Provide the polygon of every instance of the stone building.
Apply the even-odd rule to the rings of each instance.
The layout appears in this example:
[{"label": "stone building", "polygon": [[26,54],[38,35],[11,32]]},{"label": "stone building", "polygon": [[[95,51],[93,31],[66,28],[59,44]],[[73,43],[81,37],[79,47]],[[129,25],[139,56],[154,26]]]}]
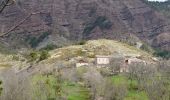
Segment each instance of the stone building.
[{"label": "stone building", "polygon": [[90,64],[84,60],[80,60],[78,61],[80,62],[76,63],[76,67],[88,66]]},{"label": "stone building", "polygon": [[111,58],[113,57],[109,56],[97,55],[96,58],[96,64],[98,68],[105,67],[109,66]]}]

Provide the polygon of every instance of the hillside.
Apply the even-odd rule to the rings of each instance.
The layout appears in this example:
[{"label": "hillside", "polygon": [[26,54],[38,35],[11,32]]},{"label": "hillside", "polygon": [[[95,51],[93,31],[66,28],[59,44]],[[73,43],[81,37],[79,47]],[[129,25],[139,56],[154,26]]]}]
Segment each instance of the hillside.
[{"label": "hillside", "polygon": [[[39,62],[34,64],[34,67],[39,69],[39,67],[44,67],[41,69],[47,69],[51,67],[56,64],[61,63],[66,66],[69,64],[78,62],[78,61],[82,59],[86,60],[90,62],[94,62],[95,60],[96,55],[101,55],[117,57],[141,57],[139,58],[148,62],[151,61],[152,63],[152,55],[135,47],[131,46],[128,45],[117,41],[104,39],[100,39],[98,40],[92,40],[88,41],[83,45],[78,45],[68,46],[61,48],[56,49],[51,51],[49,51],[49,55],[48,59]],[[24,69],[31,65],[32,64],[32,60],[31,63],[29,59],[29,55],[28,53],[23,55],[17,54],[19,55],[13,54],[7,55],[0,55],[0,58],[4,58],[2,59],[0,59],[0,68],[12,68],[16,69],[17,72],[22,69]],[[33,68],[32,72],[33,71],[38,71]],[[36,61],[34,58],[33,62]]]},{"label": "hillside", "polygon": [[[158,41],[154,43],[158,37],[156,36],[165,35],[162,33],[169,33],[169,25],[166,18],[160,13],[153,8],[148,5],[141,0],[61,0],[50,0],[46,1],[42,0],[17,0],[17,4],[7,7],[0,15],[0,23],[1,33],[8,33],[8,35],[1,38],[0,40],[9,44],[9,47],[17,48],[28,47],[43,47],[48,44],[54,44],[58,46],[68,45],[68,44],[83,40],[84,39],[97,39],[102,38],[115,39],[125,41],[135,42],[139,39],[157,48],[161,48],[169,50],[169,37],[167,42]],[[20,22],[25,21],[22,23]],[[18,26],[15,28],[13,27]]]},{"label": "hillside", "polygon": [[[168,80],[164,77],[162,79],[161,75],[166,75],[166,71],[161,73],[160,69],[157,70],[157,61],[153,60],[154,57],[148,53],[137,48],[114,40],[100,39],[96,40],[90,40],[80,45],[75,45],[59,48],[49,51],[49,57],[43,60],[39,60],[39,56],[33,56],[42,51],[34,51],[34,55],[30,54],[32,56],[34,60],[27,59],[26,55],[0,55],[0,58],[5,58],[0,60],[0,79],[2,79],[2,93],[0,96],[1,100],[8,100],[12,98],[11,100],[25,100],[22,98],[31,97],[27,100],[39,100],[41,97],[41,100],[48,100],[47,98],[51,99],[60,98],[59,100],[66,100],[64,99],[73,100],[95,100],[100,98],[102,100],[112,100],[112,98],[123,98],[120,100],[153,100],[149,98],[155,98],[155,95],[149,95],[154,92],[147,89],[155,89],[158,91],[163,93],[161,98],[160,95],[158,99],[159,100],[166,96],[170,93],[168,89],[170,85]],[[135,57],[147,63],[146,65],[140,63],[136,64],[129,65],[131,70],[133,68],[132,72],[113,73],[115,67],[116,68],[121,64],[119,68],[123,67],[122,63],[119,58],[133,58]],[[114,59],[112,63],[111,61],[109,67],[102,67],[100,68],[96,66],[96,55],[107,56],[112,56]],[[161,85],[162,81],[167,82],[165,87],[160,87],[166,90],[160,90],[160,88],[157,89],[157,86],[150,84],[156,82],[160,82],[161,79],[161,83],[156,83]],[[90,65],[86,66],[76,67],[76,64],[83,60]],[[5,67],[10,69],[12,67],[17,70],[7,70],[1,73],[1,67]],[[5,66],[1,64],[12,64],[9,66]],[[157,75],[160,79],[151,76],[153,75],[155,76]],[[162,67],[166,68],[166,64]],[[167,91],[165,96],[164,91]],[[47,93],[50,95],[43,95]],[[160,94],[159,92],[155,94]]]},{"label": "hillside", "polygon": [[116,41],[112,40],[101,39],[97,40],[91,40],[87,42],[83,45],[77,45],[69,46],[61,48],[54,50],[53,50],[49,52],[50,56],[49,58],[39,63],[41,67],[41,69],[46,69],[41,66],[48,66],[47,69],[53,67],[54,67],[54,65],[62,64],[62,66],[67,66],[67,67],[71,66],[75,66],[74,64],[78,62],[80,61],[78,60],[85,60],[90,63],[95,62],[96,57],[97,55],[101,55],[117,57],[123,58],[130,57],[139,57],[143,60],[150,63],[153,62],[152,58],[153,56],[144,51],[137,49],[136,47],[130,46],[126,44]]}]

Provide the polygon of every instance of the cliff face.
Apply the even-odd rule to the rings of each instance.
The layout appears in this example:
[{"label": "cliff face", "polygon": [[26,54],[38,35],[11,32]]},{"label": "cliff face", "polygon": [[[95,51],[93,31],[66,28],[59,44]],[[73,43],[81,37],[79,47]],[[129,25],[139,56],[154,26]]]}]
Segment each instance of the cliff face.
[{"label": "cliff face", "polygon": [[[28,37],[33,36],[37,37],[45,32],[52,33],[48,37],[43,40],[39,45],[44,45],[49,43],[62,44],[70,43],[70,41],[75,41],[85,39],[109,38],[112,39],[125,40],[130,38],[128,37],[136,37],[154,46],[158,47],[162,44],[167,45],[162,47],[166,47],[169,51],[169,42],[170,37],[166,40],[166,44],[162,41],[158,41],[158,39],[162,33],[168,33],[170,29],[166,20],[162,15],[152,9],[147,5],[140,0],[18,0],[17,4],[9,7],[0,15],[0,25],[1,33],[7,32],[23,20],[27,18],[23,23],[13,30],[10,33],[7,37],[3,38],[3,41],[6,41],[12,45],[16,45],[22,41],[23,45],[27,44]],[[38,13],[32,15],[28,17],[31,13]]]}]

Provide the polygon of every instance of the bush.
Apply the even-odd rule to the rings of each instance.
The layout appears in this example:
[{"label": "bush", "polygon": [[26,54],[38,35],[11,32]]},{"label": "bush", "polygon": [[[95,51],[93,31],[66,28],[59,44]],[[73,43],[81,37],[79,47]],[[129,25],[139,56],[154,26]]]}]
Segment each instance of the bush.
[{"label": "bush", "polygon": [[47,46],[41,49],[42,50],[47,50],[48,51],[53,50],[57,48],[61,48],[53,44],[48,44]]},{"label": "bush", "polygon": [[141,49],[148,52],[152,52],[153,51],[151,47],[148,46],[150,45],[144,44],[141,46]]},{"label": "bush", "polygon": [[29,56],[29,61],[36,61],[38,58],[38,53],[34,51],[30,53]]},{"label": "bush", "polygon": [[47,50],[44,50],[40,52],[40,59],[39,60],[41,61],[47,59],[49,56],[49,54]]},{"label": "bush", "polygon": [[155,50],[157,51],[153,54],[156,56],[161,57],[165,59],[169,59],[170,57],[170,51],[162,50]]},{"label": "bush", "polygon": [[86,44],[86,41],[83,40],[79,42],[78,45],[82,45]]},{"label": "bush", "polygon": [[18,57],[20,56],[14,55],[12,57],[13,60],[19,61],[20,58]]},{"label": "bush", "polygon": [[35,47],[38,45],[37,38],[35,37],[30,37],[29,43],[33,49]]},{"label": "bush", "polygon": [[32,48],[36,48],[34,47],[38,46],[38,44],[44,40],[44,39],[50,35],[50,33],[46,32],[43,33],[43,34],[38,37],[28,36],[29,37],[25,39],[27,40],[24,41],[26,41],[30,44]]},{"label": "bush", "polygon": [[112,22],[105,16],[100,16],[98,17],[97,17],[95,21],[92,22],[87,24],[83,32],[83,33],[85,36],[89,35],[94,28],[98,26],[99,27],[101,27],[99,28],[103,30],[104,29],[110,29],[112,25]]}]

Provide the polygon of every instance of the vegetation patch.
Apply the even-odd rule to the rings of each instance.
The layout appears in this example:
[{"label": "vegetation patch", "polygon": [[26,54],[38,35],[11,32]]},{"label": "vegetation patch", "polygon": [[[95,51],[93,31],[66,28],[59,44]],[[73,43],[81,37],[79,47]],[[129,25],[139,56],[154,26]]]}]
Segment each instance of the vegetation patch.
[{"label": "vegetation patch", "polygon": [[169,59],[170,57],[170,51],[162,50],[156,50],[154,54],[156,56],[161,57],[165,59]]},{"label": "vegetation patch", "polygon": [[[37,75],[33,77],[34,86],[35,85],[39,85],[39,82],[43,83],[46,90],[49,94],[47,98],[52,98],[47,100],[57,100],[54,98],[59,98],[57,97],[63,98],[67,98],[67,100],[89,100],[90,95],[89,94],[89,90],[86,88],[77,83],[75,83],[68,81],[63,81],[57,78],[59,78],[59,77],[52,75],[47,76],[45,75],[46,76],[41,75]],[[42,91],[37,91],[37,94],[35,95],[42,95],[41,92]],[[52,99],[53,98],[55,99]]]},{"label": "vegetation patch", "polygon": [[149,53],[152,53],[153,51],[153,50],[148,44],[144,43],[143,44],[141,47],[141,49]]},{"label": "vegetation patch", "polygon": [[26,54],[26,58],[28,59],[28,62],[39,61],[41,61],[47,59],[49,56],[50,58],[50,55],[48,51],[47,50],[44,50],[40,51],[34,51],[30,52],[27,56]]},{"label": "vegetation patch", "polygon": [[59,46],[57,46],[53,44],[48,44],[47,46],[39,50],[43,50],[50,51],[58,48],[62,48]]},{"label": "vegetation patch", "polygon": [[86,41],[84,40],[81,41],[76,44],[79,45],[85,45],[86,43]]},{"label": "vegetation patch", "polygon": [[83,32],[85,36],[88,36],[94,28],[98,26],[99,28],[103,30],[103,29],[107,29],[111,28],[112,24],[112,23],[107,17],[103,16],[98,16],[100,17],[97,17],[95,21],[92,22],[87,24]]},{"label": "vegetation patch", "polygon": [[40,42],[41,42],[51,34],[48,32],[44,32],[43,34],[38,37],[28,36],[28,38],[26,38],[26,40],[31,46],[33,48],[37,47]]},{"label": "vegetation patch", "polygon": [[116,76],[112,76],[112,78],[111,78],[114,85],[115,86],[127,86],[127,90],[128,90],[126,95],[124,99],[122,100],[149,100],[146,92],[144,91],[142,91],[138,90],[137,86],[138,88],[138,82],[135,80],[131,80],[126,77],[127,76],[119,75],[114,75]]},{"label": "vegetation patch", "polygon": [[131,90],[129,91],[128,92],[128,93],[124,100],[149,100],[147,96],[146,92],[143,92]]}]

